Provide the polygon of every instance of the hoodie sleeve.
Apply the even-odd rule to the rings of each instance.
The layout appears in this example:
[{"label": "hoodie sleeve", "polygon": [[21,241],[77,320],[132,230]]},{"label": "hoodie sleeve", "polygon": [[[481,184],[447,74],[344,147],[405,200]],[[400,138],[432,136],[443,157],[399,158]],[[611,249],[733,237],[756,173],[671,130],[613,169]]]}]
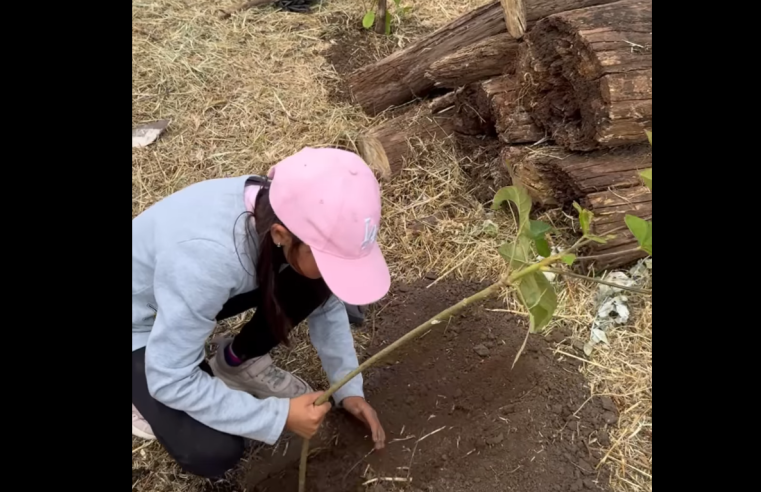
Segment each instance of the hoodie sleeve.
[{"label": "hoodie sleeve", "polygon": [[[359,366],[345,306],[332,294],[326,303],[311,314],[308,320],[311,340],[318,353],[331,385],[339,381],[347,374]],[[359,396],[364,398],[362,374],[360,374],[335,393],[334,398],[338,405],[347,397],[352,396]]]},{"label": "hoodie sleeve", "polygon": [[204,359],[205,341],[215,328],[216,317],[236,286],[240,265],[234,263],[235,259],[221,244],[207,240],[190,240],[158,255],[155,269],[154,288],[158,307],[157,314],[146,348],[146,376],[150,394],[157,400],[172,408],[182,411],[215,430],[272,444],[278,439],[284,428],[290,405],[287,399],[271,398],[260,400],[246,393],[228,388],[221,380],[210,376],[198,367]]}]

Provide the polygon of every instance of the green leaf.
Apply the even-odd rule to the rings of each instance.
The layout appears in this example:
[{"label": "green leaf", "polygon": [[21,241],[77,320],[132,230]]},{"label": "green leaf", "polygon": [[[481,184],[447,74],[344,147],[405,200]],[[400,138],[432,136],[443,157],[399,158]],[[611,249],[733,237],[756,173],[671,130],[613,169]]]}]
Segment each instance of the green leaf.
[{"label": "green leaf", "polygon": [[575,254],[568,254],[562,256],[562,261],[567,264],[567,265],[572,266],[575,261],[577,257]]},{"label": "green leaf", "polygon": [[362,22],[365,29],[370,29],[373,27],[375,20],[375,13],[374,11],[370,11],[365,14],[365,15]]},{"label": "green leaf", "polygon": [[625,220],[626,224],[640,244],[640,248],[652,256],[652,222],[640,218],[632,215],[626,215]]},{"label": "green leaf", "polygon": [[579,219],[580,223],[584,236],[588,236],[591,229],[591,225],[594,214],[590,211],[581,207],[577,202],[573,203],[574,208],[578,211],[579,215]]},{"label": "green leaf", "polygon": [[401,11],[403,15],[406,15],[410,13],[413,9],[413,7],[411,6],[404,6]]},{"label": "green leaf", "polygon": [[641,176],[646,186],[652,191],[652,168],[651,168],[641,171],[640,173],[640,177]]},{"label": "green leaf", "polygon": [[394,0],[394,2],[397,8],[400,8],[401,4],[401,0]]},{"label": "green leaf", "polygon": [[530,220],[529,236],[533,239],[542,239],[548,232],[552,230],[552,226],[544,222],[536,220]]},{"label": "green leaf", "polygon": [[530,330],[533,334],[538,332],[548,325],[557,306],[557,297],[554,289],[542,272],[535,272],[521,279],[518,287],[521,299],[530,314]]},{"label": "green leaf", "polygon": [[518,211],[518,222],[519,234],[525,230],[529,225],[529,220],[532,204],[531,199],[526,190],[520,187],[514,186],[509,186],[499,190],[495,196],[493,204],[491,208],[494,210],[499,210],[505,202],[514,202]]},{"label": "green leaf", "polygon": [[391,34],[392,16],[390,12],[386,12],[385,27],[385,33],[388,37]]},{"label": "green leaf", "polygon": [[645,132],[647,136],[649,142],[652,147],[652,131],[645,130]]},{"label": "green leaf", "polygon": [[542,237],[543,238],[538,238],[534,239],[537,249],[538,254],[546,258],[551,256],[552,252],[549,244],[546,239]]},{"label": "green leaf", "polygon": [[508,263],[511,269],[521,268],[527,264],[531,255],[530,241],[526,236],[521,236],[511,243],[505,243],[499,247],[498,252]]}]

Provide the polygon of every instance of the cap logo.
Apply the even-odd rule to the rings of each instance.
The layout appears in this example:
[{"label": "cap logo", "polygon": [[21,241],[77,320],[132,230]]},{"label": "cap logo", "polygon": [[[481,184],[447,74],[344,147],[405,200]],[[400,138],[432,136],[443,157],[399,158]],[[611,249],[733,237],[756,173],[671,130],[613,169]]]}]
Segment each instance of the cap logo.
[{"label": "cap logo", "polygon": [[377,225],[373,225],[371,218],[365,218],[365,229],[364,240],[361,246],[362,251],[376,242],[378,229]]}]

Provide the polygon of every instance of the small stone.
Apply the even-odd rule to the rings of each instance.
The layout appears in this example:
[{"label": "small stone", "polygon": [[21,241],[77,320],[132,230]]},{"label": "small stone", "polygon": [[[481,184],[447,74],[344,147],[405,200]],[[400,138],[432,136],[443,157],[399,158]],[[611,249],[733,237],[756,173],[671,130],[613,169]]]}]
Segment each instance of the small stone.
[{"label": "small stone", "polygon": [[580,459],[577,464],[577,465],[581,471],[584,475],[590,475],[594,474],[594,468],[586,461],[582,459]]},{"label": "small stone", "polygon": [[509,404],[500,408],[500,410],[503,415],[507,415],[511,414],[515,412],[515,405],[513,404]]},{"label": "small stone", "polygon": [[608,411],[615,412],[617,411],[617,408],[614,401],[613,401],[611,397],[607,396],[602,396],[600,399],[602,405],[604,409]]},{"label": "small stone", "polygon": [[618,417],[615,412],[608,411],[603,413],[602,417],[605,422],[610,425],[615,425],[618,421]]},{"label": "small stone", "polygon": [[490,352],[488,348],[483,344],[479,344],[474,347],[474,350],[479,356],[484,358],[489,356]]},{"label": "small stone", "polygon": [[580,340],[575,340],[573,343],[573,347],[578,350],[583,352],[585,344],[585,343]]},{"label": "small stone", "polygon": [[494,342],[488,341],[484,343],[484,347],[485,346],[490,349],[495,347],[495,346]]},{"label": "small stone", "polygon": [[607,431],[602,430],[597,432],[597,439],[601,446],[606,447],[610,446],[611,443],[609,435]]},{"label": "small stone", "polygon": [[579,428],[579,422],[574,420],[568,423],[567,428],[573,432],[577,432]]},{"label": "small stone", "polygon": [[488,333],[487,335],[487,339],[490,340],[494,341],[498,338],[497,337],[496,335],[492,333]]},{"label": "small stone", "polygon": [[563,334],[559,331],[558,330],[554,330],[551,335],[551,340],[556,343],[561,343],[564,339],[565,338]]},{"label": "small stone", "polygon": [[438,273],[434,271],[430,271],[432,272],[428,272],[425,276],[426,279],[431,280],[436,280],[438,277]]},{"label": "small stone", "polygon": [[559,415],[562,414],[564,408],[562,404],[556,404],[552,406],[552,412]]},{"label": "small stone", "polygon": [[505,434],[501,433],[496,436],[486,439],[487,444],[492,445],[497,445],[501,443],[504,439],[504,435]]},{"label": "small stone", "polygon": [[585,479],[584,482],[584,486],[588,489],[594,490],[596,487],[596,486],[595,482],[591,479]]},{"label": "small stone", "polygon": [[398,287],[399,292],[403,293],[407,293],[413,290],[411,286],[406,284],[403,284]]}]

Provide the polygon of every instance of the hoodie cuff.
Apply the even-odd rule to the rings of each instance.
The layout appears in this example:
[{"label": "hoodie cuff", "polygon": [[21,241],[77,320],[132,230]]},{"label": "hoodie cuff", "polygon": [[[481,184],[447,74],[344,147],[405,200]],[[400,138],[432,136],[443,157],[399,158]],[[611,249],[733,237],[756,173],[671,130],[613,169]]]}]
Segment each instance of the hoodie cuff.
[{"label": "hoodie cuff", "polygon": [[273,421],[273,425],[269,433],[263,441],[264,442],[269,445],[274,445],[281,436],[284,430],[290,407],[290,400],[281,398],[272,398],[276,401],[275,408],[275,415]]}]

